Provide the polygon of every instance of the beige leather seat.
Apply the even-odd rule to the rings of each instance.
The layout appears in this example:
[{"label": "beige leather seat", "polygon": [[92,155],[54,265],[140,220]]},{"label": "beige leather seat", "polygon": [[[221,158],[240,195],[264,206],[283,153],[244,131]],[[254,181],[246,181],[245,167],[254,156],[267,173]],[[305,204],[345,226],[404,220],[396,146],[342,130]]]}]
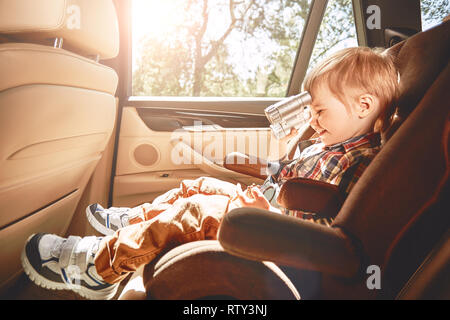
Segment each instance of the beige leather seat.
[{"label": "beige leather seat", "polygon": [[118,78],[114,70],[96,62],[100,59],[108,59],[117,56],[119,47],[119,35],[117,17],[113,2],[109,0],[84,1],[46,0],[0,0],[0,105],[0,248],[0,291],[21,272],[20,253],[27,237],[36,232],[47,232],[64,234],[69,225],[83,191],[99,160],[111,135],[116,115],[116,103],[115,94]]}]

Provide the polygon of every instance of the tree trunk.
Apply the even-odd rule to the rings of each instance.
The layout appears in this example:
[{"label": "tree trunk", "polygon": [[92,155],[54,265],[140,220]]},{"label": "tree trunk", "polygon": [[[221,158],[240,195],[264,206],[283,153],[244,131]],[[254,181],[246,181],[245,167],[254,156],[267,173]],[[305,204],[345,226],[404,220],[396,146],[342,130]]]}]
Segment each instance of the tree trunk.
[{"label": "tree trunk", "polygon": [[200,96],[203,84],[203,75],[205,67],[203,63],[201,62],[202,58],[203,57],[197,58],[196,56],[195,62],[194,73],[194,77],[192,95],[193,96],[195,97]]}]

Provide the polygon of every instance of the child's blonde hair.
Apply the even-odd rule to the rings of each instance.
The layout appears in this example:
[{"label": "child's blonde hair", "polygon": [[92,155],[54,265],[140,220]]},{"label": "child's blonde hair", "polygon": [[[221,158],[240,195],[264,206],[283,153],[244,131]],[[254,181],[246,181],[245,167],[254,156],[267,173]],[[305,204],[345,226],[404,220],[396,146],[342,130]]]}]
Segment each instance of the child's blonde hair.
[{"label": "child's blonde hair", "polygon": [[303,89],[312,93],[320,84],[327,84],[332,93],[348,108],[348,98],[356,100],[357,96],[351,97],[344,89],[353,89],[374,95],[380,100],[381,111],[375,127],[376,132],[387,128],[389,118],[393,115],[397,101],[399,76],[394,64],[392,58],[380,49],[373,49],[366,47],[354,47],[341,50],[333,54],[320,63],[307,75],[303,84]]}]

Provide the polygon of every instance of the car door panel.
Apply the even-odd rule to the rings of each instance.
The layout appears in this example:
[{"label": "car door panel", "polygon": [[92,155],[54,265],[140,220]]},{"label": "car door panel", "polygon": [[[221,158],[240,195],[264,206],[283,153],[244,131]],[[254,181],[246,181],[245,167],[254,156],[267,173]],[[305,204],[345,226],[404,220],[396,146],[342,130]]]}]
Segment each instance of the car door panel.
[{"label": "car door panel", "polygon": [[261,115],[243,116],[237,113],[218,111],[214,112],[193,110],[123,107],[117,157],[116,172],[114,180],[113,206],[134,206],[144,202],[151,202],[155,197],[172,188],[178,187],[182,179],[193,179],[203,176],[210,176],[235,183],[239,182],[245,185],[261,181],[224,168],[222,164],[224,156],[231,152],[239,152],[265,158],[279,158],[283,150],[279,141],[273,139],[265,117]]}]

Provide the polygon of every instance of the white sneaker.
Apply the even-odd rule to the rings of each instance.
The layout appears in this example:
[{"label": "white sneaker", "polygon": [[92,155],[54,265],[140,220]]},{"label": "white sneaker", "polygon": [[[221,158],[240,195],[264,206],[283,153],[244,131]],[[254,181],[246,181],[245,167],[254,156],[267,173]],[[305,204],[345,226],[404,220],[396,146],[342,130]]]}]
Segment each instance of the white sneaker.
[{"label": "white sneaker", "polygon": [[88,299],[98,300],[101,299],[110,299],[114,297],[120,283],[113,284],[105,283],[97,273],[93,261],[99,245],[101,238],[93,236],[84,238],[72,236],[66,239],[56,235],[42,234],[35,234],[29,237],[22,252],[21,259],[24,271],[33,282],[42,287],[55,290],[71,290]]},{"label": "white sneaker", "polygon": [[129,225],[129,215],[126,213],[131,209],[126,207],[112,207],[107,209],[103,208],[100,204],[91,204],[86,208],[86,212],[87,218],[90,224],[99,232],[105,235],[111,235],[119,229]]}]

